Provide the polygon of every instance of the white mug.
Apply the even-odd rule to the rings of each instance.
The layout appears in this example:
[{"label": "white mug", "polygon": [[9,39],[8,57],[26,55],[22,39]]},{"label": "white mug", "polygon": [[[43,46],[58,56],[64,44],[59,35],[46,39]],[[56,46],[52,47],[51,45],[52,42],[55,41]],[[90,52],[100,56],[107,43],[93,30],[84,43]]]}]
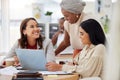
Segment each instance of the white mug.
[{"label": "white mug", "polygon": [[5,65],[6,67],[11,66],[15,65],[14,64],[14,58],[7,58],[9,59],[5,59]]}]

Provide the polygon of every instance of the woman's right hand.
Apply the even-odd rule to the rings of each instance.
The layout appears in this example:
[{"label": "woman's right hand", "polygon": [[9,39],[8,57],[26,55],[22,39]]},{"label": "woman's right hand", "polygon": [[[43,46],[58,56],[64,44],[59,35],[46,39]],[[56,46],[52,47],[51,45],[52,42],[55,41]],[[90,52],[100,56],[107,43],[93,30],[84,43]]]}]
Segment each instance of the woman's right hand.
[{"label": "woman's right hand", "polygon": [[20,64],[17,56],[14,56],[14,61],[15,59],[14,66],[20,66]]}]

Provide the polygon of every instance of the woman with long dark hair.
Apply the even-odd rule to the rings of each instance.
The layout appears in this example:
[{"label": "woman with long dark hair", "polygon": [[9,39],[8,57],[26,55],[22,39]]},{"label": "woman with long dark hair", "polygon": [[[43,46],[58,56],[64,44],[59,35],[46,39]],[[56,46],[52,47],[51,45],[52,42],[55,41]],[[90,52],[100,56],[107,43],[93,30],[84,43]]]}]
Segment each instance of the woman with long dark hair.
[{"label": "woman with long dark hair", "polygon": [[27,18],[23,20],[20,26],[20,39],[18,39],[16,43],[14,45],[9,52],[9,54],[5,57],[7,58],[14,57],[15,59],[15,64],[18,64],[19,62],[15,52],[15,49],[21,48],[22,49],[43,49],[46,55],[46,58],[48,62],[53,61],[55,61],[55,57],[52,43],[50,39],[46,39],[43,37],[42,36],[40,32],[40,27],[39,29],[38,24],[36,20],[37,19],[31,18]]}]

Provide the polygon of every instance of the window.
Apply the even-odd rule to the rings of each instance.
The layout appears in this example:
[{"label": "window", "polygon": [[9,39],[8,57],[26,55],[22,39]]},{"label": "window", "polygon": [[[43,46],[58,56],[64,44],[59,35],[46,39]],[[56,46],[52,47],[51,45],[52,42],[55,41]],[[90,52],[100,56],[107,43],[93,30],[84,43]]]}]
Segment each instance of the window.
[{"label": "window", "polygon": [[[43,10],[42,15],[44,17],[44,14],[46,11],[51,11],[53,12],[52,17],[51,23],[52,22],[57,23],[57,21],[62,15],[62,13],[61,13],[59,4],[54,1],[44,0],[0,0],[0,38],[3,38],[0,41],[0,50],[8,52],[15,42],[16,40],[20,38],[20,25],[22,20],[28,17],[34,17],[33,14],[34,13],[33,6],[34,3],[39,4],[39,3],[43,5],[42,12]],[[3,17],[4,16],[7,21],[7,23],[4,20],[3,26],[1,25],[2,19],[1,21],[2,17],[1,19],[1,4],[2,4],[5,3],[4,7],[5,7],[5,9],[3,8],[2,10],[8,11],[8,14],[6,14],[2,15]],[[46,23],[44,19],[46,18],[44,18],[41,21],[38,20],[39,23]],[[7,25],[7,30],[6,32],[6,27],[3,27]],[[58,11],[56,13],[56,10],[60,10]],[[6,8],[7,5],[7,10]],[[5,16],[7,15],[7,17]]]}]

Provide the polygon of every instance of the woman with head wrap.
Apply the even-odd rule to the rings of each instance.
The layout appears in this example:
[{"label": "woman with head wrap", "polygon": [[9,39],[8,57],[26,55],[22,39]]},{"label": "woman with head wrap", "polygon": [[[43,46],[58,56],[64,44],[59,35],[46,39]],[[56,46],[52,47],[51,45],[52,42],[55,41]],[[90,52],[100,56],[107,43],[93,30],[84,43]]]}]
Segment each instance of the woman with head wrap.
[{"label": "woman with head wrap", "polygon": [[[103,68],[104,60],[104,56],[106,52],[105,44],[106,40],[105,34],[104,33],[101,27],[101,26],[96,20],[92,19],[88,19],[88,20],[82,22],[79,26],[79,31],[80,35],[79,36],[79,41],[81,38],[81,42],[85,45],[82,50],[82,51],[78,53],[75,57],[73,61],[73,64],[70,64],[70,63],[62,65],[56,64],[52,62],[47,63],[47,65],[46,65],[48,70],[53,71],[60,70],[68,72],[77,72],[80,76],[80,80],[84,78],[95,77],[92,79],[96,80],[100,80],[98,79],[103,78]],[[95,78],[100,77],[97,79]]]},{"label": "woman with head wrap", "polygon": [[[79,39],[79,26],[78,26],[81,22],[91,18],[94,19],[96,18],[93,16],[94,15],[84,13],[83,10],[86,4],[84,4],[86,3],[79,0],[62,0],[61,4],[60,2],[61,10],[62,14],[63,14],[66,21],[64,23],[65,35],[64,39],[55,51],[55,53],[56,55],[60,53],[62,51],[67,47],[71,45],[73,48],[74,50],[75,48],[75,52],[79,52],[79,50],[81,50],[83,46],[83,45]],[[76,55],[72,56],[75,57],[75,56]]]}]

